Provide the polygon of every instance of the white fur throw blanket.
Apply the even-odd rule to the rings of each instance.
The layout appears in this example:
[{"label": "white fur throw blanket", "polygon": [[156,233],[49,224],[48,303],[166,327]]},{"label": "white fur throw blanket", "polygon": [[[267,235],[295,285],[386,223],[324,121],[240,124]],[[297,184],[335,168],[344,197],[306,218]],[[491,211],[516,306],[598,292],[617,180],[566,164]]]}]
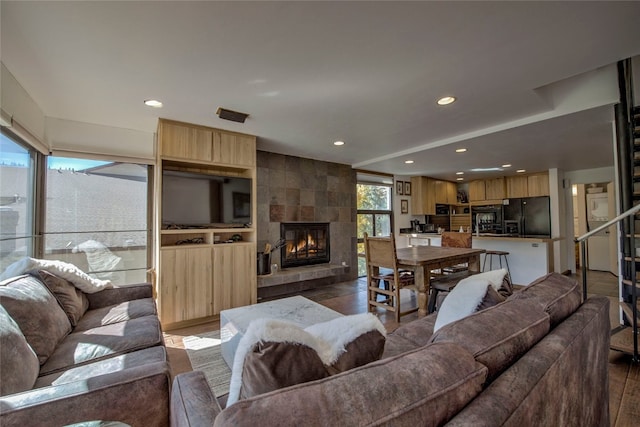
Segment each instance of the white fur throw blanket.
[{"label": "white fur throw blanket", "polygon": [[95,293],[112,286],[111,281],[97,279],[90,276],[72,264],[60,261],[36,259],[28,257],[25,257],[8,266],[6,270],[0,274],[0,281],[36,270],[45,270],[72,283],[77,288],[86,293]]},{"label": "white fur throw blanket", "polygon": [[339,356],[346,351],[345,346],[361,335],[373,330],[377,330],[386,338],[386,330],[378,318],[370,313],[360,314],[340,317],[327,322],[316,324],[303,329],[298,325],[289,321],[273,319],[258,319],[251,322],[238,345],[234,358],[229,394],[227,400],[227,407],[238,401],[242,385],[242,374],[246,355],[258,342],[275,342],[301,344],[314,349],[324,364],[329,365],[335,363]]}]

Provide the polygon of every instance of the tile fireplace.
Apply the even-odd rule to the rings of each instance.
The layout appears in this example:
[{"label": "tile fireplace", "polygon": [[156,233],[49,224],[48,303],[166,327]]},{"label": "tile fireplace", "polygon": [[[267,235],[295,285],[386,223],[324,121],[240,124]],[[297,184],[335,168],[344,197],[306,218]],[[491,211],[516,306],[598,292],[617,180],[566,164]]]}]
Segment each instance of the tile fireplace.
[{"label": "tile fireplace", "polygon": [[281,267],[283,268],[326,263],[330,262],[330,231],[328,222],[296,222],[292,223],[281,223],[280,229],[282,238],[286,242],[281,249]]}]

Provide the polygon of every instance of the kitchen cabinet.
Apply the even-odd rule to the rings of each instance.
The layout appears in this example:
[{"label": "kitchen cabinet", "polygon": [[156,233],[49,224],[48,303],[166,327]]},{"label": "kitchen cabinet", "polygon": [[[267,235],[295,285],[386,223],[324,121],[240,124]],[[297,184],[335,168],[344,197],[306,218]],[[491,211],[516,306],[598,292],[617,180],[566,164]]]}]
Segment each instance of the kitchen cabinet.
[{"label": "kitchen cabinet", "polygon": [[525,175],[521,175],[509,177],[506,178],[507,191],[506,198],[536,197],[549,195],[549,183],[548,172]]},{"label": "kitchen cabinet", "polygon": [[528,197],[528,177],[526,176],[519,175],[517,176],[506,177],[507,193],[506,198],[519,198]]},{"label": "kitchen cabinet", "polygon": [[479,201],[483,201],[487,199],[486,194],[486,188],[484,180],[475,180],[469,182],[469,202]]},{"label": "kitchen cabinet", "polygon": [[439,204],[443,204],[450,205],[457,203],[457,188],[455,183],[447,181],[437,180],[435,182],[435,203]]},{"label": "kitchen cabinet", "polygon": [[435,192],[435,180],[431,178],[420,176],[415,177],[411,177],[412,192],[411,213],[413,215],[435,215],[435,210],[436,199]]},{"label": "kitchen cabinet", "polygon": [[549,178],[548,173],[544,173],[532,174],[527,176],[528,195],[529,197],[546,196],[550,195],[549,186]]},{"label": "kitchen cabinet", "polygon": [[496,178],[485,180],[485,189],[486,200],[503,200],[506,196],[506,190],[505,181],[504,177]]}]

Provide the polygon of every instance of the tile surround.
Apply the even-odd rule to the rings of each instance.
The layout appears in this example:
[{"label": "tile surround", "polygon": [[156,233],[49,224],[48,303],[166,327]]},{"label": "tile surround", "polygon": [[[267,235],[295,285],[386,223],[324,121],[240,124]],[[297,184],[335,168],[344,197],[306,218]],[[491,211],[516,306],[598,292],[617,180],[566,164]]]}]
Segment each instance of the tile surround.
[{"label": "tile surround", "polygon": [[[274,244],[280,237],[280,223],[292,221],[310,221],[330,222],[331,250],[331,264],[340,265],[343,261],[354,268],[344,268],[344,273],[334,276],[332,283],[357,279],[356,196],[356,172],[348,165],[326,162],[257,150],[257,198],[258,202],[257,243],[258,251],[268,243]],[[272,263],[280,264],[280,252],[275,250],[272,255]]]}]

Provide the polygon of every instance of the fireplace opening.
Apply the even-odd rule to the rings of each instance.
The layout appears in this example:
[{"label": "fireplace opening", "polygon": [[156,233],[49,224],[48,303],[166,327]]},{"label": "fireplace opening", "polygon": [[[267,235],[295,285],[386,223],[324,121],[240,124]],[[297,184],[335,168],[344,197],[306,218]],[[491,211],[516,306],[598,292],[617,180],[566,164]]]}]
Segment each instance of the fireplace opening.
[{"label": "fireplace opening", "polygon": [[285,244],[281,247],[281,264],[282,268],[317,264],[330,262],[330,250],[329,223],[315,223],[281,223],[281,237],[285,240]]}]

